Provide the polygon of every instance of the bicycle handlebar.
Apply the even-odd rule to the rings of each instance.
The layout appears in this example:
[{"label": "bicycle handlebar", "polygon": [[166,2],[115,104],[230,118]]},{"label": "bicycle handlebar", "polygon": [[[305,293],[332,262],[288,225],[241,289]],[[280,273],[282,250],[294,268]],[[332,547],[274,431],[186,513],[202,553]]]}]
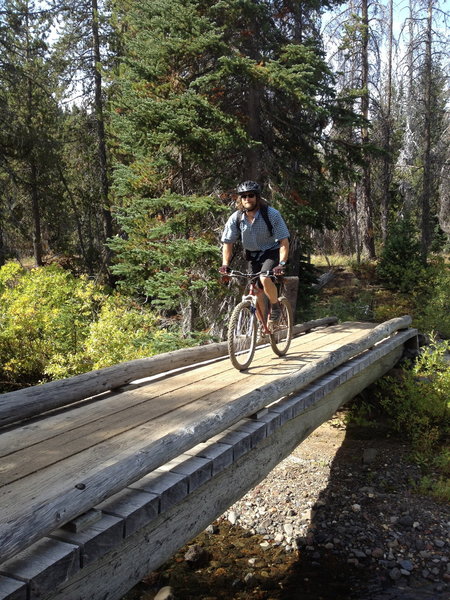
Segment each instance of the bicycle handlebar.
[{"label": "bicycle handlebar", "polygon": [[263,271],[255,273],[245,273],[238,271],[233,270],[226,274],[229,276],[241,277],[250,278],[255,278],[261,275],[264,275],[269,276],[273,275],[273,271],[271,270]]}]

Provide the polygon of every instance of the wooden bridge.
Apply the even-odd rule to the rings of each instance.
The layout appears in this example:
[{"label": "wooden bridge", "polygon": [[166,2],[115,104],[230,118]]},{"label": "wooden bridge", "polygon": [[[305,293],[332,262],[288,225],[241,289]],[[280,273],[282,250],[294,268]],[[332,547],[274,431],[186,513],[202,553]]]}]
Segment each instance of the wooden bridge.
[{"label": "wooden bridge", "polygon": [[341,406],[390,369],[400,359],[406,347],[417,345],[417,331],[410,328],[411,317],[397,318],[377,326],[369,323],[338,323],[333,317],[299,326],[287,357],[276,358],[269,347],[259,347],[250,370],[238,373],[226,357],[226,344],[213,344],[136,361],[0,396],[0,600],[91,600],[118,599],[149,572],[155,569],[260,481],[305,438]]}]

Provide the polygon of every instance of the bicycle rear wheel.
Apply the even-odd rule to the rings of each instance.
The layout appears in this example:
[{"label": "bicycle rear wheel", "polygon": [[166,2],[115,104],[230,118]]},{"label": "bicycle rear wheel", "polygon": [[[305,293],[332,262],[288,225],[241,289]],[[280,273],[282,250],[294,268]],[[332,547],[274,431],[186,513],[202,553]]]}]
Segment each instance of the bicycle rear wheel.
[{"label": "bicycle rear wheel", "polygon": [[273,351],[279,356],[285,355],[291,343],[293,332],[293,323],[291,306],[286,297],[280,297],[279,301],[281,309],[281,315],[279,320],[271,326],[270,342]]},{"label": "bicycle rear wheel", "polygon": [[257,328],[255,309],[250,301],[243,301],[235,307],[230,320],[228,330],[228,348],[231,362],[236,369],[241,370],[246,369],[250,364],[255,353]]}]

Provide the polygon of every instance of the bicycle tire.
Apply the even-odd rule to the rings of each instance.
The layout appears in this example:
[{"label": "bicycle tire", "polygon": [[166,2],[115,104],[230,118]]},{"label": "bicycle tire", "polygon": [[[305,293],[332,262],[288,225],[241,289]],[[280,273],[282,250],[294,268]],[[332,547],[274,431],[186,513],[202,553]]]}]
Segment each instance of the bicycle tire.
[{"label": "bicycle tire", "polygon": [[241,370],[247,369],[253,358],[256,347],[256,336],[257,332],[256,315],[251,301],[243,301],[236,306],[232,313],[228,328],[228,349],[231,362],[236,369]]},{"label": "bicycle tire", "polygon": [[293,325],[292,310],[289,301],[284,297],[280,297],[279,301],[281,308],[281,315],[279,320],[275,324],[271,326],[270,341],[272,349],[277,356],[284,356],[287,352],[291,343],[293,332]]}]

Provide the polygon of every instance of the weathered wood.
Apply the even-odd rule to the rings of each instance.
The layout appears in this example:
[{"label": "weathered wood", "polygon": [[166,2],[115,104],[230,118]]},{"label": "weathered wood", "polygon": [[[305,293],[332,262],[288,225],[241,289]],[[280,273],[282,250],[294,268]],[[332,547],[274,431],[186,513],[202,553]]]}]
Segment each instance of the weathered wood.
[{"label": "weathered wood", "polygon": [[294,315],[296,308],[297,304],[299,281],[299,276],[288,276],[283,278],[283,288],[281,292],[288,300],[291,305]]},{"label": "weathered wood", "polygon": [[316,290],[320,290],[321,289],[336,277],[336,270],[330,270],[325,273],[324,273],[318,278],[316,283],[312,284],[312,288]]},{"label": "weathered wood", "polygon": [[[120,549],[120,561],[117,560],[118,551],[113,553],[77,575],[44,600],[77,600],[88,597],[92,600],[103,600],[107,591],[109,600],[118,600],[145,575],[157,568],[168,559],[183,545],[202,531],[209,523],[222,514],[229,506],[262,480],[266,475],[318,426],[333,414],[344,403],[390,369],[400,358],[403,349],[399,346],[361,371],[357,376],[326,395],[313,406],[309,405],[292,418],[217,476],[188,496],[133,536],[126,539]],[[292,400],[301,406],[301,394]]]},{"label": "weathered wood", "polygon": [[25,582],[16,580],[11,578],[0,575],[0,600],[27,600],[27,585]]},{"label": "weathered wood", "polygon": [[338,321],[337,317],[327,317],[325,318],[319,319],[303,323],[304,324],[298,324],[293,327],[293,332],[295,336],[301,333],[310,331],[313,329],[321,327],[326,327],[337,323]]},{"label": "weathered wood", "polygon": [[77,533],[68,531],[62,528],[54,531],[50,534],[50,538],[78,547],[80,556],[81,566],[84,567],[90,563],[96,561],[116,547],[121,543],[124,536],[124,519],[108,514],[104,514],[98,522]]},{"label": "weathered wood", "polygon": [[[116,389],[136,380],[222,357],[228,355],[227,342],[223,342],[182,349],[152,357],[125,362],[114,366],[101,369],[62,380],[55,381],[25,389],[0,395],[0,426],[10,424],[23,419],[38,415],[53,409],[69,405],[74,402],[95,396]],[[314,321],[310,321],[308,329],[324,326],[326,319],[320,319],[315,326]],[[332,317],[330,323],[338,321]]]},{"label": "weathered wood", "polygon": [[156,494],[127,488],[97,506],[103,513],[121,518],[124,523],[124,529],[123,533],[124,537],[130,535],[157,516],[160,511],[159,498]]},{"label": "weathered wood", "polygon": [[[67,408],[36,423],[31,422],[2,433],[0,439],[0,456],[5,458],[0,469],[0,486],[61,461],[66,457],[80,452],[109,438],[123,434],[170,411],[180,409],[196,399],[236,381],[236,371],[227,360],[219,364],[214,362],[196,369],[177,373],[176,377],[165,377],[148,385],[131,388],[103,400]],[[341,345],[349,341],[355,332],[343,325],[330,329],[320,329],[311,336],[302,338],[301,349],[312,360],[320,347],[324,352],[332,349],[329,344],[324,344],[324,337],[332,339],[334,345]],[[242,379],[250,380],[251,389],[255,388],[254,375],[261,366],[268,367],[267,356],[272,357],[270,362],[278,364],[274,376],[293,370],[291,363],[296,356],[294,343],[289,354],[290,361],[275,361],[271,350],[258,350],[250,373],[239,375],[239,391],[246,391]],[[30,455],[30,446],[34,446],[34,452]],[[220,368],[220,380],[216,375]],[[178,392],[182,387],[184,391],[182,395]],[[369,323],[367,327],[374,328]]]},{"label": "weathered wood", "polygon": [[12,423],[18,420],[37,415],[52,409],[61,407],[86,398],[100,394],[125,385],[132,381],[189,365],[217,358],[225,355],[227,351],[227,344],[223,342],[179,350],[147,358],[135,360],[61,380],[51,382],[38,386],[4,394],[0,396],[0,425]]},{"label": "weathered wood", "polygon": [[7,518],[0,526],[2,560],[9,558],[28,544],[127,486],[149,472],[176,457],[198,443],[215,435],[247,416],[252,414],[283,396],[298,391],[314,380],[379,342],[399,329],[407,327],[411,321],[411,317],[402,317],[377,326],[355,343],[347,344],[313,363],[288,374],[280,376],[272,382],[242,394],[238,383],[208,395],[206,401],[199,400],[191,405],[188,412],[179,411],[172,416],[170,426],[159,439],[145,443],[157,425],[157,421],[140,428],[140,434],[133,430],[134,446],[122,447],[115,455],[113,461],[109,445],[103,444],[101,452],[94,453],[96,467],[91,471],[87,468],[71,474],[70,459],[66,464],[71,479],[65,484],[57,478],[61,488],[43,485],[45,492],[41,498],[29,507],[33,515],[33,531],[30,535],[29,513],[24,514],[22,507],[11,506],[6,510]]},{"label": "weathered wood", "polygon": [[75,519],[65,524],[64,527],[66,530],[74,533],[78,533],[84,530],[88,527],[91,526],[102,518],[102,514],[100,510],[92,509],[79,516]]},{"label": "weathered wood", "polygon": [[47,539],[43,539],[21,553],[21,555],[10,560],[0,566],[0,574],[20,579],[28,583],[29,596],[27,600],[40,600],[47,595],[57,586],[71,578],[80,568],[80,560],[78,548],[74,545]]}]

